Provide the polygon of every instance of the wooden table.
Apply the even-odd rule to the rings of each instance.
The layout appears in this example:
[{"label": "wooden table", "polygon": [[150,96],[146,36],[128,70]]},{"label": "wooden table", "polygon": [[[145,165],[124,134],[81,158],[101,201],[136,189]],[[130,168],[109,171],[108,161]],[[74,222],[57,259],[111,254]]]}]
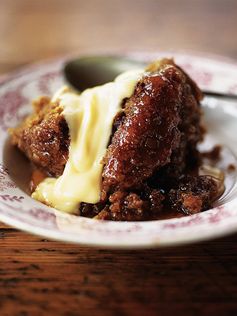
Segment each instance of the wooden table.
[{"label": "wooden table", "polygon": [[[94,249],[52,241],[24,233],[0,223],[0,316],[51,315],[120,315],[215,315],[237,315],[237,235],[199,244],[167,249],[131,251]],[[237,58],[236,32],[237,28],[237,2],[233,0],[196,0],[167,1],[145,0],[90,0],[84,1],[64,0],[43,0],[39,1],[25,0],[0,0],[0,72],[4,73],[30,62],[71,52],[95,53],[105,50],[126,50],[135,49],[153,51],[158,49],[195,50],[215,53]]]}]

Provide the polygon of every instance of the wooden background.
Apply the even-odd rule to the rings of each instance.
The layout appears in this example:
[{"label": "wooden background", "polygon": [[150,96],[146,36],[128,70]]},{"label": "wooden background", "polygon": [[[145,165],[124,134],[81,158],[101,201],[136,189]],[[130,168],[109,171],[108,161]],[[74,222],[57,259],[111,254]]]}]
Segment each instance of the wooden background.
[{"label": "wooden background", "polygon": [[[0,224],[0,316],[55,315],[73,316],[78,315],[172,315],[237,315],[237,235],[199,244],[173,248],[139,251],[118,251],[94,249],[58,242],[48,241]],[[0,0],[0,73],[4,73],[31,62],[72,52],[95,53],[105,50],[143,50],[152,51],[161,49],[188,50],[201,51],[224,55],[237,59],[237,0],[231,0],[168,0],[164,1],[148,0],[87,0],[83,1],[69,0]]]}]

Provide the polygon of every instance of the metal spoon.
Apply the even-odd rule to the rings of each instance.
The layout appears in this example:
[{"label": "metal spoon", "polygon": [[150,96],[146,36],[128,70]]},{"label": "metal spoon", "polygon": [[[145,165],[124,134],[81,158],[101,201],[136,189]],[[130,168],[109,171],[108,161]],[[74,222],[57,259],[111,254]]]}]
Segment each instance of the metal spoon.
[{"label": "metal spoon", "polygon": [[[138,68],[143,68],[148,64],[139,61],[133,60],[127,58],[116,56],[90,56],[86,57],[83,57],[70,61],[65,64],[64,71],[65,76],[70,85],[80,91],[110,82],[114,80],[118,75],[127,70],[130,70]],[[233,99],[237,100],[237,95],[206,90],[202,90],[205,96],[208,96],[218,98]]]}]

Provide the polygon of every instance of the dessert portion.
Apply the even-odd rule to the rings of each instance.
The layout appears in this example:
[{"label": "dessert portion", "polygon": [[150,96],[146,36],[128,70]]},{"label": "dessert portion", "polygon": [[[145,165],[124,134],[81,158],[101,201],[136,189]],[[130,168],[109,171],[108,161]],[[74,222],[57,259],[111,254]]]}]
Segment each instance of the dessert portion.
[{"label": "dessert portion", "polygon": [[114,82],[86,90],[79,94],[67,88],[61,89],[52,99],[43,97],[34,102],[34,112],[30,115],[17,127],[10,131],[12,142],[29,158],[33,166],[33,198],[60,210],[88,217],[112,220],[146,220],[164,218],[172,215],[177,216],[193,214],[209,209],[220,193],[220,183],[215,177],[208,175],[199,175],[198,169],[202,162],[201,156],[197,149],[197,145],[203,138],[204,130],[201,124],[202,113],[200,107],[202,93],[188,75],[170,59],[162,59],[151,64],[146,68],[127,72],[116,78]]}]

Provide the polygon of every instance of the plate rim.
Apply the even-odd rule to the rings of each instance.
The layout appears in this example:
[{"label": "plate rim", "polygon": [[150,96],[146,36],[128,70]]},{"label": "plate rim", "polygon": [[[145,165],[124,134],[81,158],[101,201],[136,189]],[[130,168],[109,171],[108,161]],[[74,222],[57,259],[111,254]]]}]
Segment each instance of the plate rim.
[{"label": "plate rim", "polygon": [[[170,240],[160,242],[159,238],[151,243],[148,239],[146,243],[133,243],[129,244],[125,242],[111,243],[113,244],[97,241],[99,242],[90,242],[90,241],[81,243],[77,238],[71,238],[67,235],[61,232],[54,230],[52,232],[48,229],[43,229],[43,228],[31,225],[5,215],[0,211],[0,220],[5,223],[32,234],[56,240],[75,243],[79,245],[119,249],[130,249],[153,248],[168,246],[173,246],[195,242],[196,242],[219,237],[231,234],[237,231],[237,216],[235,225],[232,226],[227,229],[224,225],[210,234],[206,230],[206,233],[198,236],[197,235],[187,238],[183,238],[175,240],[170,239]],[[132,56],[136,54],[141,56],[145,54],[150,56],[162,54],[173,54],[183,56],[187,55],[200,58],[209,59],[237,67],[237,62],[231,58],[207,53],[184,51],[176,51],[170,50],[168,51],[151,52],[139,51],[132,51],[122,52],[118,51],[109,53],[119,55]],[[45,66],[49,64],[58,63],[62,64],[65,61],[79,54],[75,53],[61,56],[61,57],[47,59],[20,68],[4,76],[0,76],[0,87],[6,85],[13,80],[24,75],[34,72],[41,65]],[[234,201],[232,201],[226,204],[227,205]],[[204,212],[206,213],[214,209]],[[138,222],[141,223],[148,223],[146,222]],[[99,54],[102,55],[107,52]],[[135,221],[130,223],[136,223]]]}]

